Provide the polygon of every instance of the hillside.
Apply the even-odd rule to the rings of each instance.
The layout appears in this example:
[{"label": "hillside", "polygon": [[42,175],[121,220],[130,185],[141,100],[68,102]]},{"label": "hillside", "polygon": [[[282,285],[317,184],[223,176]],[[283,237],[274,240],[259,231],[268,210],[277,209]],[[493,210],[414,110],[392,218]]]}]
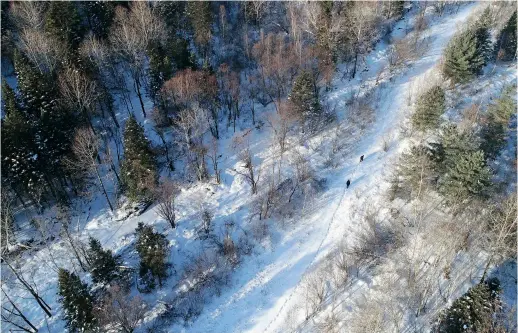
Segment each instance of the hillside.
[{"label": "hillside", "polygon": [[[81,321],[76,331],[127,332],[440,332],[444,313],[471,288],[497,277],[500,288],[492,313],[480,315],[504,332],[516,332],[516,210],[516,58],[490,53],[477,73],[462,81],[448,72],[453,45],[473,29],[485,29],[491,49],[503,48],[505,27],[512,14],[505,3],[489,5],[483,2],[432,4],[402,1],[399,15],[384,14],[388,3],[378,2],[359,10],[360,2],[344,10],[337,4],[319,7],[319,14],[328,13],[330,22],[311,14],[315,4],[277,2],[264,8],[254,3],[258,23],[244,22],[250,9],[240,2],[186,6],[185,11],[144,2],[115,8],[108,38],[99,37],[111,57],[92,50],[82,59],[95,26],[77,43],[71,38],[72,59],[95,60],[96,70],[76,69],[113,98],[110,112],[102,94],[92,91],[94,103],[78,97],[71,109],[76,111],[70,151],[50,157],[57,159],[34,185],[25,186],[23,168],[39,173],[47,140],[18,148],[17,141],[33,134],[47,136],[47,124],[23,134],[15,114],[29,115],[32,105],[47,96],[26,97],[31,81],[19,55],[13,55],[14,75],[7,59],[1,63],[7,86],[17,90],[12,100],[7,87],[2,90],[3,170],[2,229],[2,289],[2,328],[62,332]],[[312,34],[325,29],[364,29],[363,23],[372,30],[361,37],[364,44],[353,53],[339,49],[349,41],[337,42],[333,64],[312,46],[321,43]],[[10,17],[7,35],[24,57],[26,66],[36,68],[42,58],[31,57],[24,12],[15,3],[1,13]],[[160,35],[162,39],[148,41],[138,55],[115,43],[134,13],[149,15],[148,29],[133,31]],[[114,278],[99,283],[90,239],[118,257]],[[58,107],[64,106],[75,75],[56,64],[55,91],[42,85],[36,88],[58,96]],[[185,36],[190,65],[183,68],[176,52],[161,58],[161,47],[179,52],[181,48],[166,35],[175,21],[175,36]],[[86,287],[63,297],[64,271],[73,273]],[[78,305],[95,319],[73,313],[64,301],[84,292],[88,297]],[[55,133],[66,133],[73,119],[51,118]],[[423,97],[436,86],[442,92],[428,103],[441,109],[434,117]],[[47,30],[53,7],[41,7]],[[203,42],[201,24],[209,28],[209,42]],[[231,38],[246,28],[246,41]],[[237,49],[254,55],[233,58]],[[135,72],[136,59],[142,55],[141,72]],[[78,16],[91,9],[77,5]],[[26,123],[35,124],[37,116],[27,117]],[[479,53],[483,46],[467,44]],[[29,163],[18,160],[21,150]],[[418,119],[418,109],[428,113]],[[275,26],[286,23],[286,32]],[[172,220],[163,213],[169,207]]]}]

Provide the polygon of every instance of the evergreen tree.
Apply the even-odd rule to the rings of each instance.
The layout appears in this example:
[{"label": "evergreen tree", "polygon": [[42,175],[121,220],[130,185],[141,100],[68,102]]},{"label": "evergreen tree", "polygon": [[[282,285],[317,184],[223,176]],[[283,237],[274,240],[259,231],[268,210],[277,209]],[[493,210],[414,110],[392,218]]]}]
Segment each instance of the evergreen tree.
[{"label": "evergreen tree", "polygon": [[167,241],[164,235],[154,232],[151,226],[146,226],[141,221],[136,229],[137,236],[136,249],[140,258],[139,276],[146,286],[147,290],[152,290],[155,286],[155,280],[158,280],[159,285],[161,288],[163,280],[167,277],[168,262],[167,261],[168,254]]},{"label": "evergreen tree", "polygon": [[201,52],[204,59],[204,68],[209,67],[208,60],[208,48],[212,35],[211,29],[213,21],[211,9],[211,2],[207,1],[188,1],[186,11],[187,15],[189,18],[194,34],[194,40]]},{"label": "evergreen tree", "polygon": [[21,189],[26,193],[30,194],[32,187],[43,183],[44,178],[39,166],[39,161],[33,157],[38,155],[38,148],[34,142],[33,133],[33,129],[21,107],[20,103],[13,89],[3,79],[2,86],[2,90],[3,108],[4,116],[2,120],[1,151],[2,158],[1,161],[2,176],[3,180],[9,180],[11,187]]},{"label": "evergreen tree", "polygon": [[82,283],[79,277],[73,273],[61,268],[58,273],[59,295],[65,314],[66,325],[70,332],[91,332],[95,330],[96,320],[93,314],[93,304],[92,297],[89,292],[86,284]]},{"label": "evergreen tree", "polygon": [[63,157],[70,152],[71,143],[76,123],[69,111],[58,105],[59,95],[52,78],[41,73],[32,66],[26,57],[16,51],[15,56],[15,67],[20,99],[20,105],[25,118],[26,125],[29,129],[34,149],[32,157],[37,165],[39,173],[43,174],[48,187],[55,197],[59,197],[58,191],[51,182],[55,178],[63,179],[65,175],[62,162]]},{"label": "evergreen tree", "polygon": [[189,50],[189,45],[188,41],[180,37],[178,37],[168,42],[167,48],[171,50],[171,56],[174,61],[175,66],[177,70],[181,70],[189,68],[193,69],[197,69],[193,60],[193,56]]},{"label": "evergreen tree", "polygon": [[444,174],[448,168],[453,168],[455,164],[456,159],[464,153],[475,153],[479,148],[479,144],[477,139],[472,132],[459,131],[456,125],[450,123],[443,127],[439,135],[438,142],[430,144],[430,156],[434,170],[440,174]]},{"label": "evergreen tree", "polygon": [[515,10],[510,18],[507,22],[505,26],[499,34],[497,38],[497,45],[496,50],[498,53],[498,59],[505,61],[510,61],[516,59],[517,51],[517,13]]},{"label": "evergreen tree", "polygon": [[160,16],[164,21],[167,26],[168,30],[168,35],[175,36],[178,32],[184,28],[186,7],[185,2],[179,1],[162,1],[156,3],[156,8]]},{"label": "evergreen tree", "polygon": [[59,40],[72,49],[75,50],[79,45],[83,36],[83,29],[80,15],[76,7],[76,2],[51,2],[48,10],[46,14],[45,31]]},{"label": "evergreen tree", "polygon": [[154,43],[154,45],[150,46],[148,51],[149,61],[149,75],[150,79],[149,90],[151,98],[156,102],[157,98],[157,94],[162,87],[163,83],[167,80],[171,78],[172,74],[172,65],[170,57],[166,53],[165,49],[158,43]]},{"label": "evergreen tree", "polygon": [[500,301],[499,296],[500,291],[498,279],[494,279],[481,283],[471,288],[461,297],[454,301],[452,305],[439,316],[439,320],[434,326],[432,331],[435,333],[465,333],[488,332],[492,332],[491,329],[495,314],[498,310]]},{"label": "evergreen tree", "polygon": [[130,199],[134,201],[143,200],[147,200],[151,198],[153,189],[157,183],[157,169],[155,157],[148,140],[144,134],[144,130],[132,115],[126,122],[124,134],[124,159],[121,168],[121,178],[127,194]]},{"label": "evergreen tree", "polygon": [[415,112],[412,118],[413,125],[420,130],[434,128],[438,125],[440,117],[445,111],[445,94],[443,89],[439,86],[434,86],[419,97],[417,103]]},{"label": "evergreen tree", "polygon": [[115,12],[115,6],[114,2],[106,1],[81,1],[80,4],[83,12],[83,16],[85,17],[88,23],[89,28],[93,33],[97,37],[102,39],[107,38],[109,30],[114,18]]},{"label": "evergreen tree", "polygon": [[436,182],[438,175],[433,169],[430,159],[430,153],[424,146],[413,146],[409,152],[403,153],[397,166],[397,177],[396,182],[392,184],[392,194],[396,197],[411,199],[413,199]]},{"label": "evergreen tree", "polygon": [[481,144],[481,149],[484,151],[486,158],[494,159],[505,143],[505,140],[507,135],[510,118],[516,111],[516,103],[511,94],[515,87],[511,87],[503,93],[501,97],[497,99],[495,103],[490,105],[487,112],[487,119],[486,123],[482,129],[481,134],[482,141]]},{"label": "evergreen tree", "polygon": [[315,80],[313,74],[308,71],[302,71],[295,79],[292,90],[288,98],[291,103],[294,112],[311,128],[315,120],[319,119],[322,113],[322,109],[317,94]]},{"label": "evergreen tree", "polygon": [[476,29],[470,28],[455,36],[446,47],[443,71],[444,75],[449,78],[455,83],[464,83],[480,73],[483,67],[486,63],[487,54],[485,50],[487,42],[483,39],[487,37],[487,29],[483,28]]},{"label": "evergreen tree", "polygon": [[120,256],[114,256],[110,250],[104,250],[98,240],[90,236],[88,256],[90,263],[90,270],[93,282],[106,284],[121,276],[118,267],[121,266],[121,261]]},{"label": "evergreen tree", "polygon": [[487,189],[491,184],[491,178],[492,174],[490,170],[487,166],[483,152],[479,150],[475,152],[463,152],[455,158],[453,166],[447,168],[447,172],[442,178],[440,182],[440,191],[448,198],[455,200],[459,200],[475,197],[483,198],[487,194]]}]

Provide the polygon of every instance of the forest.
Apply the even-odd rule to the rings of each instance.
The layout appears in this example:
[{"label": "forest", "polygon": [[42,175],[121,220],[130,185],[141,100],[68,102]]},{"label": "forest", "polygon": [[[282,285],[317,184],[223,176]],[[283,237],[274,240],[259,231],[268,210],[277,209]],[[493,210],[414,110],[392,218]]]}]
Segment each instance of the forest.
[{"label": "forest", "polygon": [[481,333],[517,333],[517,133],[517,10],[514,1],[369,1],[1,1],[1,199],[0,204],[1,332],[265,332],[380,333],[384,332]]}]

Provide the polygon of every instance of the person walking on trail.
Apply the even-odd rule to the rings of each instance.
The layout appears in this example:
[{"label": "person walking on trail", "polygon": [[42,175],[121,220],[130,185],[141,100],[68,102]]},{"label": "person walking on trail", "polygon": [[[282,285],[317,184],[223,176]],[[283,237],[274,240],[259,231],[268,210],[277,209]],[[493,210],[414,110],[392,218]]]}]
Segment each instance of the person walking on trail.
[{"label": "person walking on trail", "polygon": [[349,179],[348,179],[346,183],[346,188],[349,188],[350,184],[351,183]]},{"label": "person walking on trail", "polygon": [[364,155],[361,155],[360,159],[360,163],[363,162],[364,158]]}]

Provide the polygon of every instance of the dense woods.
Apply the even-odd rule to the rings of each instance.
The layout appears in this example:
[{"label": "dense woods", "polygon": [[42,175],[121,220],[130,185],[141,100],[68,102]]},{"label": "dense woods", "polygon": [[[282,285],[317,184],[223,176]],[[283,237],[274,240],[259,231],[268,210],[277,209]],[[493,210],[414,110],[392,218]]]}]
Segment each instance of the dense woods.
[{"label": "dense woods", "polygon": [[[503,78],[516,62],[516,10],[506,3],[487,4],[452,34],[434,71],[423,82],[408,84],[405,98],[386,93],[402,76],[412,72],[435,41],[428,36],[434,25],[468,5],[456,2],[365,1],[274,2],[144,1],[3,1],[2,6],[1,220],[2,282],[2,324],[28,332],[65,329],[71,332],[134,331],[140,326],[149,331],[167,331],[168,325],[191,325],[215,295],[230,286],[242,263],[263,249],[275,248],[280,236],[315,211],[328,189],[355,187],[358,169],[374,156],[389,156],[394,169],[379,178],[378,199],[370,203],[363,187],[348,190],[352,202],[343,218],[355,220],[354,237],[340,234],[341,242],[315,263],[324,239],[293,288],[304,288],[304,304],[291,310],[298,319],[286,320],[286,332],[306,326],[320,332],[376,332],[430,329],[434,332],[514,332],[517,327],[502,319],[513,310],[504,304],[501,284],[492,274],[493,270],[516,260],[516,197],[515,174],[516,77]],[[326,307],[354,283],[377,274],[393,274],[379,289],[385,299],[372,298],[369,290],[352,314],[341,317]],[[42,255],[54,277],[55,297],[63,325],[47,320],[58,311],[49,305],[43,281],[21,268],[28,257],[37,262]],[[397,135],[384,133],[387,101],[403,100]],[[347,187],[331,178],[353,154],[361,154],[360,164],[347,165]],[[382,143],[375,153],[360,151],[356,143],[378,134]],[[242,187],[246,190],[221,200],[221,193]],[[32,311],[16,304],[29,299],[37,306]],[[394,146],[399,139],[408,147],[396,156]],[[98,240],[89,233],[96,228],[105,228]],[[388,58],[379,67],[370,54]],[[106,246],[115,234],[116,241],[118,252]],[[462,263],[471,267],[476,277],[462,271]],[[495,72],[501,82],[489,88]],[[179,228],[186,220],[195,225],[190,229]],[[139,218],[152,210],[153,216],[147,220]],[[337,93],[350,89],[347,96]]]}]

